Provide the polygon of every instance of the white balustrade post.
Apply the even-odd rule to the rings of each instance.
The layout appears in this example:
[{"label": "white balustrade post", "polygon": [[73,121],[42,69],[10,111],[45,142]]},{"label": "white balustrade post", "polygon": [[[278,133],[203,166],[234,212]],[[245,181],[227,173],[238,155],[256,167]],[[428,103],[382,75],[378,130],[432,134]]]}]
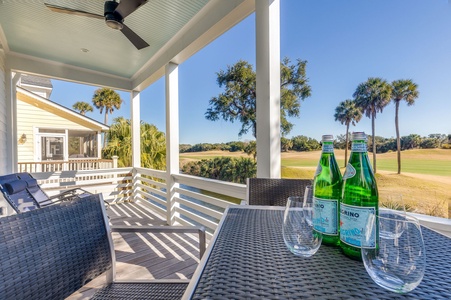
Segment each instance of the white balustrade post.
[{"label": "white balustrade post", "polygon": [[272,178],[280,178],[281,174],[280,111],[280,0],[255,0],[256,12],[256,93],[257,97],[256,102],[257,108],[256,112],[257,128],[257,177]]},{"label": "white balustrade post", "polygon": [[167,192],[166,198],[167,202],[167,221],[168,225],[174,225],[176,217],[177,217],[176,208],[178,204],[175,199],[178,195],[175,190],[178,186],[178,183],[176,183],[172,174],[179,174],[179,109],[178,74],[178,65],[173,63],[168,63],[165,68],[166,110],[166,157],[167,179],[166,178]]},{"label": "white balustrade post", "polygon": [[[118,156],[112,156],[113,164],[113,170],[117,169],[118,167]],[[115,182],[117,186],[118,184],[117,179],[117,175],[118,174],[114,173],[113,178],[114,178],[114,182]],[[113,202],[116,202],[118,199],[118,197],[116,193],[114,196]],[[117,192],[119,192],[118,188],[117,190],[116,188]]]},{"label": "white balustrade post", "polygon": [[118,167],[118,156],[112,156],[113,164],[113,169],[117,169]]}]

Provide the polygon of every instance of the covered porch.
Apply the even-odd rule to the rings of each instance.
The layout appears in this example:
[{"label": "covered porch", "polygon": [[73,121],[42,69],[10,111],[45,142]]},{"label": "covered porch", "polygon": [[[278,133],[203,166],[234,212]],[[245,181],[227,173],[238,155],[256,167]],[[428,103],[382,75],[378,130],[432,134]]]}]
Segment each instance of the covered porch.
[{"label": "covered porch", "polygon": [[[140,20],[160,15],[159,19],[167,24],[163,37],[152,45],[139,50],[118,32],[113,41],[98,40],[99,36],[111,34],[111,29],[95,19],[55,12],[54,6],[67,7],[74,4],[76,10],[102,13],[104,1],[75,4],[71,1],[37,1],[31,4],[2,3],[0,13],[0,103],[3,108],[0,113],[0,139],[2,148],[0,152],[0,174],[18,172],[18,149],[16,84],[22,72],[51,78],[127,91],[130,93],[130,114],[132,129],[132,164],[131,168],[76,171],[51,171],[32,174],[48,189],[68,188],[72,185],[83,186],[92,192],[103,192],[106,200],[116,202],[124,201],[150,200],[155,211],[165,215],[167,224],[172,225],[176,222],[186,224],[189,220],[198,222],[214,231],[217,221],[221,216],[221,212],[230,202],[184,189],[188,186],[238,199],[245,199],[245,186],[196,178],[179,173],[179,90],[178,66],[218,37],[251,14],[255,13],[255,26],[258,109],[257,148],[257,177],[280,178],[280,0],[257,1],[247,0],[217,1],[198,1],[187,4],[181,0],[175,0],[168,6],[157,1],[148,1],[127,18],[145,39],[152,39],[162,28],[156,25],[150,29]],[[161,77],[165,77],[166,119],[166,171],[141,169],[140,152],[140,121],[141,92]],[[28,33],[20,34],[25,22],[33,22],[27,26],[47,42],[43,44]],[[65,31],[72,26],[90,27],[96,35],[87,30],[81,30],[69,37]],[[87,44],[91,49],[88,58],[81,56],[75,44]],[[185,200],[183,194],[214,206],[216,210],[202,204]],[[201,216],[194,214],[191,210],[199,211]],[[42,18],[31,18],[37,14]]]},{"label": "covered porch", "polygon": [[[223,200],[232,198],[239,202],[246,197],[246,185],[204,179],[179,174],[179,115],[178,66],[218,37],[251,14],[256,13],[256,48],[260,102],[259,121],[259,177],[280,177],[280,145],[279,118],[280,94],[279,83],[280,69],[279,0],[263,1],[243,0],[221,1],[210,0],[190,2],[177,0],[167,2],[149,1],[128,17],[125,24],[141,35],[144,40],[153,41],[149,47],[139,50],[120,32],[113,32],[99,20],[58,13],[49,9],[48,4],[102,14],[104,1],[79,2],[67,1],[37,1],[32,4],[0,3],[0,102],[0,148],[0,175],[21,171],[18,162],[18,124],[16,86],[22,73],[130,92],[130,116],[132,127],[132,166],[128,168],[103,167],[90,170],[57,169],[46,172],[31,172],[49,195],[76,186],[94,193],[102,193],[109,205],[108,212],[113,225],[183,225],[196,224],[206,226],[208,241],[216,228],[224,210],[231,202]],[[149,278],[190,278],[199,262],[195,242],[188,237],[137,236],[129,237],[116,234],[114,241],[118,258],[118,276]],[[162,77],[165,77],[166,103],[166,147],[167,167],[164,171],[141,168],[140,155],[140,105],[149,105],[141,101],[140,93]],[[99,284],[92,282],[77,294],[72,299],[83,299],[105,282],[100,278]],[[151,28],[142,21],[159,17],[164,27],[156,24]],[[83,56],[81,49],[89,49],[89,56]],[[66,34],[71,28],[78,28],[75,34]],[[149,250],[156,256],[154,261],[149,259]],[[157,253],[171,258],[167,263]]]},{"label": "covered porch", "polygon": [[[95,1],[88,4],[74,4],[70,1],[35,2],[31,4],[13,4],[8,2],[2,3],[0,31],[0,66],[1,76],[0,101],[3,107],[2,116],[1,140],[4,141],[0,169],[1,173],[11,173],[17,169],[17,143],[16,84],[22,72],[57,79],[126,91],[130,93],[130,116],[133,134],[132,167],[140,167],[139,131],[141,102],[140,93],[161,78],[165,78],[166,106],[167,174],[179,174],[179,117],[178,66],[218,37],[254,12],[256,21],[255,29],[258,106],[257,123],[258,177],[280,177],[280,22],[280,0],[259,1],[245,0],[221,1],[197,1],[185,6],[184,1],[176,1],[168,6],[154,1],[148,1],[126,19],[133,23],[133,28],[149,41],[163,29],[156,24],[151,28],[139,20],[161,15],[160,20],[166,24],[163,36],[151,45],[139,50],[119,32],[112,36],[111,29],[98,20],[55,12],[52,6],[69,7],[76,10],[102,13],[104,1]],[[76,47],[89,44],[89,57],[79,55],[84,52]],[[65,31],[78,26],[85,28],[70,36]],[[33,32],[20,33],[25,23]],[[98,40],[99,36],[109,37],[115,40]],[[37,34],[40,38],[34,38],[31,34]]]},{"label": "covered porch", "polygon": [[[109,213],[113,222],[140,223],[144,214],[157,224],[180,225],[200,224],[207,228],[207,240],[215,231],[226,207],[246,199],[246,185],[211,180],[181,174],[179,168],[179,81],[178,66],[218,37],[251,14],[255,13],[256,62],[257,74],[257,177],[280,178],[280,57],[280,0],[214,0],[196,1],[196,5],[186,7],[183,0],[169,1],[175,6],[166,6],[159,1],[149,1],[138,10],[132,23],[135,30],[142,32],[144,38],[157,34],[159,28],[148,29],[139,21],[145,18],[153,18],[159,14],[167,17],[168,29],[172,23],[175,29],[165,31],[164,39],[148,48],[138,50],[125,38],[112,41],[107,38],[110,28],[88,22],[68,24],[80,29],[69,36],[65,30],[67,23],[73,22],[47,8],[43,1],[35,1],[31,4],[18,4],[6,1],[0,4],[0,140],[0,175],[18,172],[17,137],[16,83],[22,72],[84,84],[102,86],[130,92],[132,135],[132,166],[127,168],[106,168],[91,170],[81,170],[42,172],[32,174],[50,195],[74,186],[81,187],[93,193],[102,193],[106,201],[110,203]],[[166,171],[141,168],[139,135],[140,121],[141,92],[164,76],[165,79],[166,119]],[[30,39],[19,34],[24,27],[35,28],[41,32],[53,32],[49,35],[42,35],[41,39],[55,38],[58,46],[47,41],[42,46],[39,39]],[[420,216],[430,227],[451,235],[451,225],[449,220]],[[104,1],[79,2],[77,10],[102,12]],[[88,43],[93,50],[88,60],[81,55],[79,44],[75,45],[73,40]],[[72,1],[52,1],[54,5],[69,6]],[[189,276],[193,266],[187,266],[188,272],[182,276]],[[196,262],[192,256],[193,252],[187,251],[186,255]],[[174,13],[176,17],[169,18],[170,13]],[[167,270],[175,271],[169,266]],[[141,259],[134,257],[135,262]]]}]

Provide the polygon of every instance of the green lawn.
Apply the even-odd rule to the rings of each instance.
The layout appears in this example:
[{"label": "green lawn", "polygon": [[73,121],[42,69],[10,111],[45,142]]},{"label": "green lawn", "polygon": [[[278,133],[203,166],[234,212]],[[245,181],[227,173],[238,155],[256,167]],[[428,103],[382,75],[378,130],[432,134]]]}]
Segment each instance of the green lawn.
[{"label": "green lawn", "polygon": [[[410,150],[401,152],[402,172],[422,174],[430,175],[447,176],[451,177],[451,150],[441,149],[424,149],[420,150]],[[282,166],[289,167],[316,167],[322,151],[314,151],[312,152],[299,152],[297,155],[292,153],[288,154],[282,154]],[[397,172],[397,160],[395,151],[391,153],[377,154],[377,170],[381,170],[393,172]],[[344,150],[336,150],[337,161],[340,167],[344,166]],[[370,160],[373,164],[372,156],[370,153]]]},{"label": "green lawn", "polygon": [[[419,150],[402,151],[402,174],[397,174],[397,165],[396,152],[377,154],[377,172],[376,176],[380,193],[380,202],[383,203],[387,194],[401,194],[406,207],[420,213],[444,217],[451,217],[451,193],[449,187],[451,183],[451,150],[439,149],[423,149]],[[313,178],[316,167],[322,151],[313,151],[311,152],[294,152],[282,153],[282,178]],[[197,153],[185,153],[180,156],[182,163],[191,160],[209,159],[220,156],[228,156],[235,157],[248,155],[241,153],[234,153],[218,151]],[[335,152],[339,166],[344,170],[344,150],[336,150]],[[370,160],[372,164],[372,154]]]}]

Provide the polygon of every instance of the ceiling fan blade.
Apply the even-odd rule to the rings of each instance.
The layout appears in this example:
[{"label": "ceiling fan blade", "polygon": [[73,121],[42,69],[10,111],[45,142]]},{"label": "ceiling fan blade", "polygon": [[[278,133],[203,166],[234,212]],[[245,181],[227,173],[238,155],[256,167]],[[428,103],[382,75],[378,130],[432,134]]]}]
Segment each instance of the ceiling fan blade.
[{"label": "ceiling fan blade", "polygon": [[115,11],[120,14],[123,19],[130,14],[148,1],[146,0],[121,0]]},{"label": "ceiling fan blade", "polygon": [[75,9],[68,8],[46,3],[44,3],[49,9],[55,12],[82,16],[96,18],[104,20],[104,16]]},{"label": "ceiling fan blade", "polygon": [[141,49],[149,46],[150,45],[146,42],[128,27],[124,24],[123,23],[123,28],[121,29],[122,33],[126,36],[135,47],[139,50]]}]

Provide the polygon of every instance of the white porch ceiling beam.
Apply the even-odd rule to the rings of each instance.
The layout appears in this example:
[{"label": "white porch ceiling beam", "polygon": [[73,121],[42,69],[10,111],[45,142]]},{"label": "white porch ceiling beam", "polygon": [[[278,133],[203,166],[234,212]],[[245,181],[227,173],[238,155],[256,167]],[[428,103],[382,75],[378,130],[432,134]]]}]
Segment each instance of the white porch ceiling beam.
[{"label": "white porch ceiling beam", "polygon": [[214,0],[210,2],[169,41],[165,46],[160,49],[148,63],[141,68],[132,79],[132,89],[138,90],[142,90],[160,78],[165,74],[165,65],[170,62],[180,64],[228,30],[251,14],[255,10],[254,0]]},{"label": "white porch ceiling beam", "polygon": [[9,52],[6,56],[7,68],[17,72],[30,73],[43,76],[84,84],[106,87],[118,90],[131,91],[131,81],[130,79],[94,71],[57,62],[20,54]]},{"label": "white porch ceiling beam", "polygon": [[256,93],[257,97],[256,102],[257,108],[256,112],[257,128],[257,177],[268,178],[281,178],[280,112],[280,0],[258,0],[256,3]]}]

